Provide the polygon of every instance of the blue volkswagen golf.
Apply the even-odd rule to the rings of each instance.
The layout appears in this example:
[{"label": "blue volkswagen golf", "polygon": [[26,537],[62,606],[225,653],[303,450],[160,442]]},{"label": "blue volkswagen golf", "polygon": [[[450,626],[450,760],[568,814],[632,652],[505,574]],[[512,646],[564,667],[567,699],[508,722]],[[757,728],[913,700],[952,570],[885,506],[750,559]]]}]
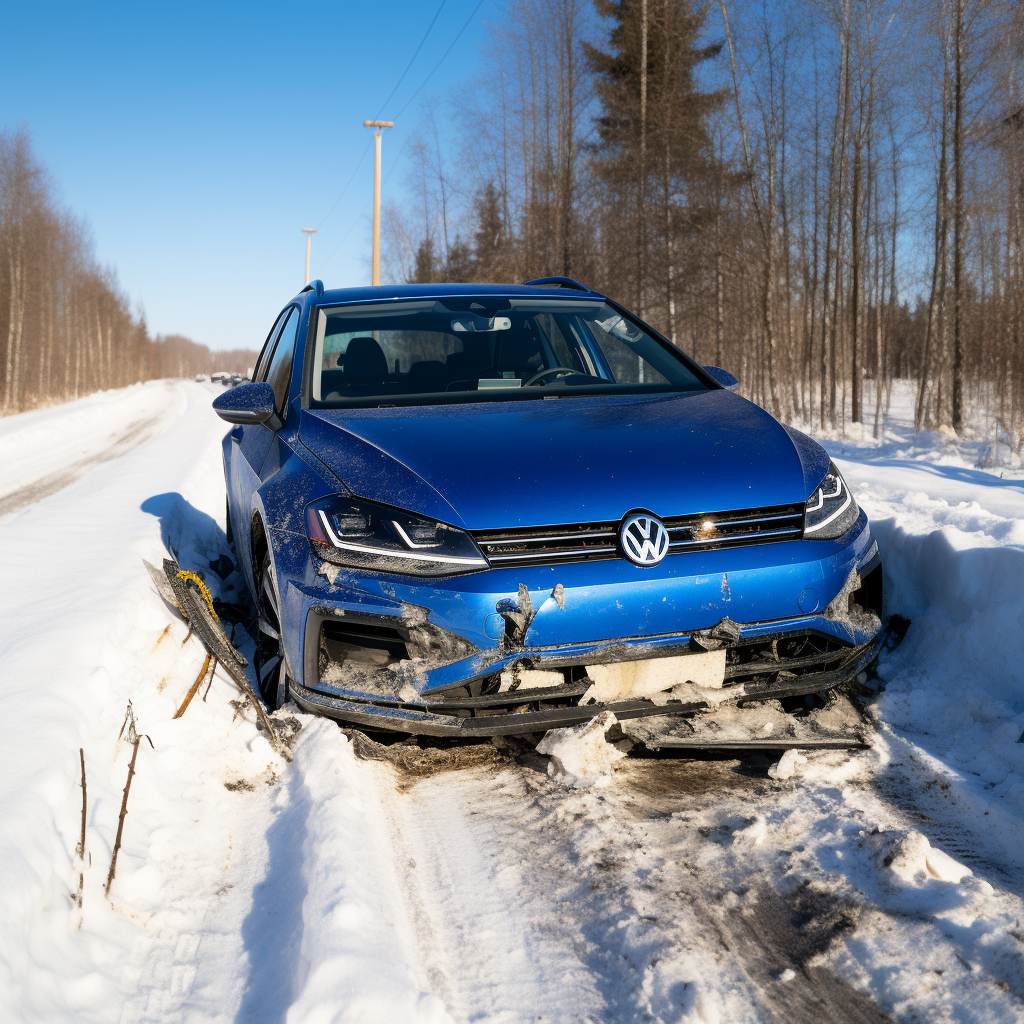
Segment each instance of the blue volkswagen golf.
[{"label": "blue volkswagen golf", "polygon": [[217,397],[213,407],[232,427],[223,444],[229,528],[258,610],[259,639],[255,662],[261,694],[271,709],[286,701],[367,729],[455,737],[529,734],[588,720],[609,708],[620,721],[655,720],[676,733],[708,711],[770,700],[787,710],[827,701],[829,692],[868,666],[882,641],[882,570],[866,517],[823,448],[735,393],[737,381],[722,369],[700,366],[621,305],[567,278],[548,278],[518,286],[445,284],[327,290],[316,281],[285,306],[262,349],[252,380]]}]

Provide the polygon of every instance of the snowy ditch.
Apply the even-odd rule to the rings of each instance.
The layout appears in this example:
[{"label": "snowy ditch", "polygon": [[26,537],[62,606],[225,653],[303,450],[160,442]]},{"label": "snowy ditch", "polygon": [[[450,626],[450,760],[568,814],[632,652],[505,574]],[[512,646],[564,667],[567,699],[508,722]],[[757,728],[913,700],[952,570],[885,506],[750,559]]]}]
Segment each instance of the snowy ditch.
[{"label": "snowy ditch", "polygon": [[[92,399],[1,425],[0,445],[20,453],[14,491],[101,452],[152,408],[162,411],[152,435],[0,520],[0,559],[10,584],[0,592],[0,643],[6,704],[0,796],[0,1018],[23,1021],[745,1021],[1024,1020],[1024,875],[1019,838],[1024,811],[1024,496],[1020,484],[976,469],[970,451],[891,434],[881,445],[829,444],[875,524],[894,609],[913,622],[902,646],[879,662],[885,688],[870,706],[878,728],[871,749],[696,759],[631,757],[607,721],[550,735],[538,752],[513,742],[465,747],[380,747],[325,720],[302,715],[291,764],[276,756],[222,671],[174,718],[203,665],[204,650],[157,596],[141,563],[169,553],[203,574],[221,601],[240,601],[240,578],[227,570],[218,439],[223,432],[202,385],[153,384]],[[110,897],[104,893],[132,747],[119,731],[130,699],[142,739]],[[63,417],[95,428],[73,452],[46,448]],[[76,857],[81,819],[79,747],[84,751],[88,785],[85,858]],[[39,556],[62,537],[60,563]]]}]

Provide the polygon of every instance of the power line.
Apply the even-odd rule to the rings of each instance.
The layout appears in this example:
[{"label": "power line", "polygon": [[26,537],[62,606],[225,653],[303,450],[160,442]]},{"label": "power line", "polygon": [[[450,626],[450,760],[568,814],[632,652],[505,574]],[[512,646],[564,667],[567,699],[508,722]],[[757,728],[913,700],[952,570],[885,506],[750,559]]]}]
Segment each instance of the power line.
[{"label": "power line", "polygon": [[382,187],[386,185],[392,174],[397,166],[406,145],[407,139],[405,139],[391,164],[388,173],[385,177]]},{"label": "power line", "polygon": [[476,6],[439,61],[395,117],[396,119],[400,117],[439,68],[458,41],[461,36],[469,26],[485,0],[479,0]]},{"label": "power line", "polygon": [[[392,91],[381,107],[381,113],[393,97],[407,74],[426,41],[447,0],[442,0],[419,43],[413,55]],[[316,227],[320,228],[332,214],[352,184],[370,148],[371,143],[369,141],[361,154],[350,178],[326,215]]]},{"label": "power line", "polygon": [[397,91],[425,43],[447,0],[441,0],[441,2],[410,60],[392,91],[382,105],[377,117],[379,119],[388,103],[389,103]]},{"label": "power line", "polygon": [[[339,250],[357,225],[365,215],[370,202],[368,202],[359,213],[335,248],[325,260],[320,265],[321,269],[325,268],[330,261]],[[403,141],[402,145],[391,164],[388,174],[386,175],[382,184],[382,190],[387,183],[398,164],[405,147],[407,141]]]},{"label": "power line", "polygon": [[356,165],[350,178],[326,215],[317,226],[318,230],[322,226],[331,215],[353,182],[369,150],[372,143],[372,138],[367,143]]},{"label": "power line", "polygon": [[321,271],[324,269],[345,242],[356,226],[365,215],[372,203],[372,197],[366,203],[336,247],[320,266]]},{"label": "power line", "polygon": [[[473,20],[486,0],[479,1],[438,62],[408,99],[396,116],[400,117],[411,104],[438,70]],[[442,1],[412,57],[388,98],[381,107],[382,111],[398,89],[423,46],[446,1]],[[329,218],[353,182],[370,148],[371,139],[363,151],[349,180],[336,201],[318,226],[319,228]],[[367,203],[329,256],[320,264],[321,268],[325,267],[339,250],[364,215],[370,203]],[[385,179],[385,183],[394,169],[405,146],[404,141]]]}]

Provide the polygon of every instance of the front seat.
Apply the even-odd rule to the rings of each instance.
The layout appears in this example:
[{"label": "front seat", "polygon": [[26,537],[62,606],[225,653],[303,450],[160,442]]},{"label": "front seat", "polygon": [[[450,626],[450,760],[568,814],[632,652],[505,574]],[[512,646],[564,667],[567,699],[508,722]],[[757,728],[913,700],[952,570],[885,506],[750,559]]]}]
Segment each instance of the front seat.
[{"label": "front seat", "polygon": [[345,385],[354,386],[384,383],[388,378],[388,366],[386,357],[378,342],[371,337],[355,337],[348,343],[344,358]]}]

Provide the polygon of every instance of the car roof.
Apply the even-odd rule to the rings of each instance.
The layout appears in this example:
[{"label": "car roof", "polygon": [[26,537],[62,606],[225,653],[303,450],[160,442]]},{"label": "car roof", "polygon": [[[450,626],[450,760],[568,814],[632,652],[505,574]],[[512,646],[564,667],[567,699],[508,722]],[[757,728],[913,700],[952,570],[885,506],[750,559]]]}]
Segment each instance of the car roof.
[{"label": "car roof", "polygon": [[442,298],[454,295],[537,296],[563,299],[604,298],[601,294],[589,289],[581,290],[577,288],[504,284],[434,283],[430,284],[407,284],[326,289],[316,297],[317,304],[321,305],[380,300],[414,298]]}]

